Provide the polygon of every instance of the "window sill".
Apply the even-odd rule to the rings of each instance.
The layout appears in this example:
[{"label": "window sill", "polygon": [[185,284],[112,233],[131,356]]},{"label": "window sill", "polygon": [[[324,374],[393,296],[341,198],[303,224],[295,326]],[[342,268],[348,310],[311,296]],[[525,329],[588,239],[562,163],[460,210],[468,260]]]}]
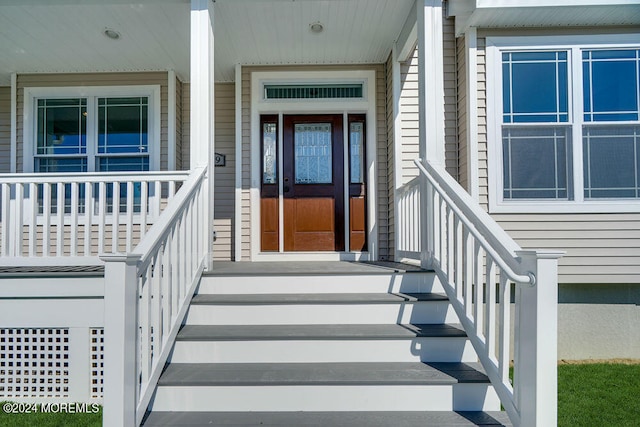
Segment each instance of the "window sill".
[{"label": "window sill", "polygon": [[489,206],[489,213],[494,214],[531,214],[544,213],[567,214],[590,213],[604,214],[623,213],[640,213],[640,200],[636,199],[625,200],[617,199],[611,200],[576,202],[560,201],[556,202],[536,200],[520,201],[508,202],[504,201],[500,202],[490,201]]}]

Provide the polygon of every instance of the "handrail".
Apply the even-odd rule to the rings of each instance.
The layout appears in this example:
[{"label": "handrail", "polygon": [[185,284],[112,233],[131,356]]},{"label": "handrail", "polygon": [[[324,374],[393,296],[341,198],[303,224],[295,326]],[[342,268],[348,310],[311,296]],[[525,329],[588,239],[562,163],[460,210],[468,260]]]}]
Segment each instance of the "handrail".
[{"label": "handrail", "polygon": [[189,175],[189,171],[146,171],[142,172],[82,172],[60,173],[22,173],[0,174],[0,183],[43,183],[53,181],[63,183],[71,183],[75,182],[88,183],[98,183],[102,181],[118,181],[122,178],[127,181],[146,182],[161,180],[169,181],[174,180],[185,180]]},{"label": "handrail", "polygon": [[110,313],[105,319],[105,342],[111,343],[105,347],[105,369],[109,374],[104,381],[104,406],[109,409],[103,413],[103,425],[140,425],[151,400],[161,373],[169,355],[209,256],[207,241],[208,178],[207,167],[194,169],[150,230],[132,252],[125,254],[106,255],[101,257],[105,264],[105,312]]},{"label": "handrail", "polygon": [[[442,174],[432,175],[427,169],[427,167],[435,170],[434,166],[428,163],[426,167],[420,159],[415,159],[414,162],[422,173],[430,182],[440,195],[449,205],[449,206],[460,218],[466,227],[477,240],[483,248],[506,274],[510,280],[518,283],[527,284],[534,286],[536,281],[535,273],[527,272],[523,274],[516,273],[514,267],[509,265],[516,258],[506,258],[500,255],[485,238],[475,225],[478,223],[482,224],[493,223],[493,220],[483,211],[471,212],[475,217],[476,221],[471,221],[466,213],[465,213],[457,206],[461,205],[467,207],[474,205],[467,203],[455,203],[449,195],[451,193],[461,195],[459,191],[455,192],[450,184],[446,182],[445,178],[448,174]],[[522,249],[507,235],[507,241],[513,242],[511,250],[502,243],[500,243],[505,251],[513,251],[513,246],[517,247],[516,252]],[[435,176],[440,177],[439,181]],[[443,189],[444,185],[448,189]]]}]

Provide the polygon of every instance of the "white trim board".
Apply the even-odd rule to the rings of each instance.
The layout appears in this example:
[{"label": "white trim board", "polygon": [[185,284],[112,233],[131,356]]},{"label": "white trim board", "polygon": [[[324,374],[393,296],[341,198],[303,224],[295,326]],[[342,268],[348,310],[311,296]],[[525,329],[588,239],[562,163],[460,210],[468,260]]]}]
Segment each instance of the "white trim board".
[{"label": "white trim board", "polygon": [[[297,259],[312,260],[331,260],[350,259],[377,260],[378,243],[377,228],[377,155],[376,78],[376,70],[345,70],[343,71],[283,71],[255,72],[251,74],[251,177],[250,185],[251,215],[251,260],[256,261],[285,261]],[[313,252],[297,253],[291,252],[269,253],[261,253],[260,248],[260,117],[261,113],[278,115],[280,123],[284,114],[324,114],[365,114],[367,122],[366,136],[367,166],[367,189],[368,239],[369,251],[361,253],[348,252]],[[360,82],[364,84],[363,99],[275,100],[264,100],[263,84],[288,83],[305,84],[338,83]],[[345,235],[349,233],[348,221],[349,215],[348,203],[345,207]],[[283,205],[282,185],[279,185],[280,201],[280,213]],[[282,171],[282,159],[280,155],[278,169]],[[280,242],[282,242],[283,227],[280,227]],[[278,150],[282,154],[282,146]]]}]

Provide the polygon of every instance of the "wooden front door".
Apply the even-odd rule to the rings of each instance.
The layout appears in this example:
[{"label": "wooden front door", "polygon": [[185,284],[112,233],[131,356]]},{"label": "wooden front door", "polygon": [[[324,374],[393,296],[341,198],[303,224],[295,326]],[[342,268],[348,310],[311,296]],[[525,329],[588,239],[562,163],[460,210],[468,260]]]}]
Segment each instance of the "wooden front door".
[{"label": "wooden front door", "polygon": [[345,251],[344,233],[345,214],[344,203],[344,172],[343,119],[342,115],[285,115],[283,122],[283,188],[284,210],[283,217],[284,231],[284,251]]}]

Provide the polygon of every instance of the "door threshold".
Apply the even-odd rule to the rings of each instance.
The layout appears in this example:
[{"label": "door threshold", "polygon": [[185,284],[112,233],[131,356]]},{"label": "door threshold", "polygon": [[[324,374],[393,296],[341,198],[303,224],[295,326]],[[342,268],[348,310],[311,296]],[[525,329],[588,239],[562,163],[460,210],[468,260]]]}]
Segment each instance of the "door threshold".
[{"label": "door threshold", "polygon": [[262,252],[255,255],[253,261],[266,261],[270,262],[287,261],[374,261],[369,252]]}]

